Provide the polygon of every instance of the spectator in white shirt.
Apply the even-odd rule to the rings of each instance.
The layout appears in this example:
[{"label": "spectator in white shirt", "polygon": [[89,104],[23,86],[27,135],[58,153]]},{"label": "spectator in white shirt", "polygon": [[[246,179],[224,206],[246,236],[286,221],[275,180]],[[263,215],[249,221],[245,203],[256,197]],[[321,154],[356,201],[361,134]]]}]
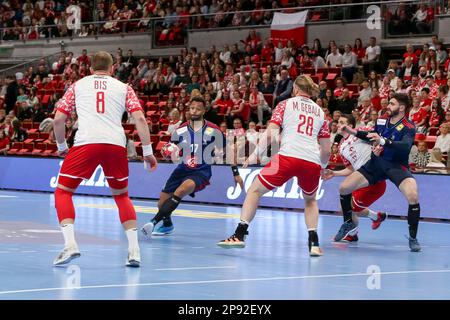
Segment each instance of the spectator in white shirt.
[{"label": "spectator in white shirt", "polygon": [[352,51],[352,49],[351,45],[347,44],[346,44],[344,48],[345,52],[342,56],[342,74],[349,84],[353,82],[353,77],[354,75],[357,71],[357,58],[356,54]]},{"label": "spectator in white shirt", "polygon": [[365,98],[369,98],[369,100],[372,96],[372,90],[367,79],[364,79],[361,83],[361,87],[362,87],[359,92],[358,103],[359,106]]},{"label": "spectator in white shirt", "polygon": [[222,62],[226,64],[230,61],[231,53],[228,45],[225,45],[224,48],[224,50],[220,53],[219,58]]},{"label": "spectator in white shirt", "polygon": [[412,20],[415,24],[418,32],[422,34],[428,33],[429,29],[427,21],[427,10],[425,4],[421,3],[423,4],[420,4],[418,9],[414,15],[413,14]]},{"label": "spectator in white shirt", "polygon": [[366,49],[366,54],[364,60],[363,58],[364,73],[366,77],[368,76],[369,72],[373,70],[377,72],[378,73],[380,73],[380,67],[379,60],[380,62],[381,49],[376,43],[376,39],[375,37],[371,37],[369,42],[369,46]]},{"label": "spectator in white shirt", "polygon": [[442,123],[439,128],[440,134],[437,138],[435,145],[435,148],[439,148],[443,153],[448,153],[450,150],[450,136],[449,132],[450,126],[448,123]]},{"label": "spectator in white shirt", "polygon": [[326,63],[329,67],[341,67],[343,63],[343,59],[341,54],[339,53],[336,45],[332,45],[331,49],[331,53],[327,56]]},{"label": "spectator in white shirt", "polygon": [[283,55],[283,54],[285,50],[281,41],[280,42],[279,40],[278,45],[275,49],[275,62],[281,62]]},{"label": "spectator in white shirt", "polygon": [[390,85],[391,89],[396,90],[397,90],[397,85],[398,85],[397,81],[398,77],[397,77],[394,69],[390,69],[387,71],[387,75],[389,79],[390,83]]},{"label": "spectator in white shirt", "polygon": [[327,68],[327,63],[326,65],[325,60],[321,57],[317,51],[311,51],[311,59],[312,67],[316,70],[320,68]]},{"label": "spectator in white shirt", "polygon": [[431,152],[430,161],[426,166],[424,170],[425,173],[440,174],[446,174],[447,172],[446,165],[442,162],[443,160],[442,153],[440,149],[435,147]]}]

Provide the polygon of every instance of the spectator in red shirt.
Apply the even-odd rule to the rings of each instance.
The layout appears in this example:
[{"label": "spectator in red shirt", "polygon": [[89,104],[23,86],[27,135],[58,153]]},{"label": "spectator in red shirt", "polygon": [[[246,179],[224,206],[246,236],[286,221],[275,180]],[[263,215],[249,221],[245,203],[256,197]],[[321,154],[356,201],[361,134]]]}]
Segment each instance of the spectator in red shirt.
[{"label": "spectator in red shirt", "polygon": [[443,108],[442,109],[441,100],[437,98],[433,100],[431,108],[431,112],[429,122],[429,126],[432,127],[439,127],[445,117],[445,112]]},{"label": "spectator in red shirt", "polygon": [[9,146],[10,142],[9,138],[6,136],[4,131],[2,130],[0,130],[0,154],[2,154],[6,155],[8,150],[9,150]]},{"label": "spectator in red shirt", "polygon": [[343,78],[339,77],[335,79],[335,82],[336,88],[335,88],[333,93],[336,98],[340,97],[342,94],[344,89],[345,89],[344,85],[344,81]]},{"label": "spectator in red shirt", "polygon": [[366,53],[365,49],[360,38],[357,38],[355,41],[352,51],[356,54],[358,63],[360,65],[362,64],[362,60],[365,56],[365,52]]},{"label": "spectator in red shirt", "polygon": [[423,130],[422,130],[425,126],[427,121],[428,115],[428,111],[426,107],[421,107],[420,105],[421,103],[419,98],[414,98],[416,99],[413,99],[412,109],[410,110],[409,117],[410,120],[413,121],[416,126],[416,131],[419,132],[423,132]]},{"label": "spectator in red shirt", "polygon": [[81,65],[83,63],[89,68],[91,64],[90,59],[87,54],[87,50],[85,49],[82,50],[82,55],[79,57],[77,59],[78,64]]},{"label": "spectator in red shirt", "polygon": [[441,70],[439,69],[435,72],[434,76],[435,80],[434,78],[435,84],[439,87],[441,87],[446,85],[448,79],[446,79],[444,78]]},{"label": "spectator in red shirt", "polygon": [[339,149],[339,145],[336,141],[332,146],[331,149],[331,153],[329,161],[328,169],[332,170],[339,166],[343,165],[343,161],[341,155],[340,157]]},{"label": "spectator in red shirt", "polygon": [[406,51],[403,55],[403,60],[405,64],[407,59],[408,58],[412,58],[412,64],[416,65],[418,63],[419,59],[419,58],[414,50],[413,46],[411,44],[407,44],[406,47]]}]

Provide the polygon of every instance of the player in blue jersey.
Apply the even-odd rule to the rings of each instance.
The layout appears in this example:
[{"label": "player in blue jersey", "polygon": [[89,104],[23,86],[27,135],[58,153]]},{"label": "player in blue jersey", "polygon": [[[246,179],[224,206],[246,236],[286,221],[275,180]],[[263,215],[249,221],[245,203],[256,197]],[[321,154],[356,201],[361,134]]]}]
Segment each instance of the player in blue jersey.
[{"label": "player in blue jersey", "polygon": [[349,127],[344,127],[343,130],[373,144],[375,148],[369,161],[343,181],[339,188],[341,205],[344,218],[344,222],[335,237],[336,242],[342,240],[357,227],[352,220],[352,191],[375,184],[380,181],[388,179],[395,184],[405,197],[408,202],[409,247],[412,252],[417,252],[421,250],[420,244],[416,238],[420,216],[420,209],[417,184],[409,169],[408,157],[415,138],[415,126],[405,115],[410,105],[409,99],[406,94],[397,93],[390,99],[388,107],[390,117],[386,119],[378,119],[373,132],[355,130]]},{"label": "player in blue jersey", "polygon": [[[142,228],[142,232],[147,236],[156,235],[166,235],[173,232],[174,227],[170,216],[177,207],[182,199],[188,195],[194,196],[196,192],[204,189],[209,183],[211,176],[211,166],[217,158],[223,159],[225,143],[225,138],[219,127],[213,123],[206,121],[203,117],[206,111],[205,106],[205,100],[198,96],[191,99],[189,108],[190,118],[189,122],[184,123],[172,134],[171,141],[176,143],[181,152],[180,163],[171,174],[164,187],[160,195],[158,206],[158,211],[154,218]],[[236,166],[232,164],[231,168],[234,176],[235,183],[238,183],[243,189],[243,181]],[[164,222],[155,230],[155,226],[162,221]]]}]

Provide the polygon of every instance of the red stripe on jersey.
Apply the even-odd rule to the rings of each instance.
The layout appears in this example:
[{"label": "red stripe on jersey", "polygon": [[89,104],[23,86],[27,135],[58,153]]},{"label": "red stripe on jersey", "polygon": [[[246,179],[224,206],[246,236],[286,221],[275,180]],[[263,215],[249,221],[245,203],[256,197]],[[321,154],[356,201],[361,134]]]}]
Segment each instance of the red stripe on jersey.
[{"label": "red stripe on jersey", "polygon": [[414,124],[413,124],[406,118],[405,117],[402,121],[402,124],[409,128],[409,129],[413,129],[414,128]]}]

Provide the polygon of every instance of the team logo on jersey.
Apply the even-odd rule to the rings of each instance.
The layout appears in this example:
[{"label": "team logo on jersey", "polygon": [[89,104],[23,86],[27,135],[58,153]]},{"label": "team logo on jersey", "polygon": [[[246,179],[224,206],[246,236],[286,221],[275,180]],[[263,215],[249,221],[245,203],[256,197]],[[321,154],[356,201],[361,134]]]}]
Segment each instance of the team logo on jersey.
[{"label": "team logo on jersey", "polygon": [[207,128],[206,128],[204,133],[207,135],[212,135],[214,131],[214,129],[209,127]]},{"label": "team logo on jersey", "polygon": [[377,125],[385,125],[387,121],[387,119],[378,119],[377,121]]},{"label": "team logo on jersey", "polygon": [[197,162],[198,164],[196,157],[194,156],[189,156],[185,159],[185,163],[187,167],[192,168],[196,168],[197,166]]},{"label": "team logo on jersey", "polygon": [[186,125],[185,127],[183,127],[176,130],[178,131],[176,131],[178,135],[180,135],[186,132],[187,132],[188,128]]},{"label": "team logo on jersey", "polygon": [[396,130],[400,131],[405,127],[403,126],[405,125],[401,124],[397,126],[396,129]]}]

